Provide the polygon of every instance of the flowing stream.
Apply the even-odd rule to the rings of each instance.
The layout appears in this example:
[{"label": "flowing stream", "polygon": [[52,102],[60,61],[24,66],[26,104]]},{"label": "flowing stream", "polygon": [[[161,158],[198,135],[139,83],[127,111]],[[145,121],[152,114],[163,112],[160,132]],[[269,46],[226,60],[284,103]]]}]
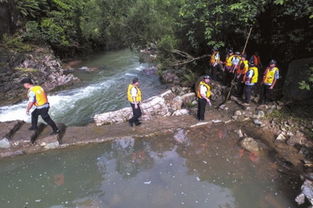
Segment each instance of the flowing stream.
[{"label": "flowing stream", "polygon": [[[142,71],[149,65],[139,63],[139,59],[137,55],[129,50],[119,50],[121,51],[108,52],[101,54],[89,56],[83,62],[80,66],[97,67],[100,69],[95,72],[88,72],[78,71],[73,74],[79,77],[82,81],[77,88],[62,91],[49,95],[48,98],[51,106],[50,113],[55,121],[59,123],[64,123],[67,125],[83,125],[92,121],[92,118],[95,114],[119,109],[128,105],[126,97],[126,90],[133,77],[139,77],[144,99],[160,93],[166,87],[161,85],[156,74],[148,75]],[[31,117],[25,114],[26,100],[24,102],[14,105],[0,107],[0,121],[23,120],[29,122]]]}]

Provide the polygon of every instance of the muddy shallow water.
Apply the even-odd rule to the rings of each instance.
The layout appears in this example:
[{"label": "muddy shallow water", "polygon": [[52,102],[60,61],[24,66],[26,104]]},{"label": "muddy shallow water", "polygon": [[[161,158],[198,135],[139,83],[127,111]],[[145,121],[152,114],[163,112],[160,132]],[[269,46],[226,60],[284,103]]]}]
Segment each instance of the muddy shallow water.
[{"label": "muddy shallow water", "polygon": [[238,144],[238,139],[233,129],[227,126],[220,125],[214,128],[210,127],[196,128],[190,130],[178,129],[174,135],[170,135],[145,139],[133,138],[120,139],[107,143],[19,157],[0,161],[0,199],[1,207],[12,208],[22,207],[35,208],[55,208],[76,207],[80,208],[95,207],[104,208],[173,207],[248,208],[254,207],[267,208],[279,208],[296,207],[292,199],[298,186],[292,178],[277,171],[277,165],[266,153],[254,154],[243,151]]}]

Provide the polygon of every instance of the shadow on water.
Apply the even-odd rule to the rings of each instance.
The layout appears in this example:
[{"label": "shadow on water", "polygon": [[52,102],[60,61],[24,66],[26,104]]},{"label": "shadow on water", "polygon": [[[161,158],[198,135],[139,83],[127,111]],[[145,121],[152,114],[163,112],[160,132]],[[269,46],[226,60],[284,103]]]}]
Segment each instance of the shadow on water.
[{"label": "shadow on water", "polygon": [[234,133],[234,129],[227,126],[215,126],[215,128],[206,127],[188,130],[179,130],[179,134],[162,136],[146,139],[125,138],[102,144],[92,145],[36,155],[31,155],[0,161],[0,202],[8,208],[25,207],[33,208],[40,207],[58,208],[73,207],[83,208],[92,207],[132,208],[143,207],[195,207],[226,208],[249,208],[253,207],[266,208],[277,208],[296,207],[293,201],[295,185],[292,178],[277,171],[278,167],[267,154],[255,155],[242,151],[238,145],[238,139]]}]

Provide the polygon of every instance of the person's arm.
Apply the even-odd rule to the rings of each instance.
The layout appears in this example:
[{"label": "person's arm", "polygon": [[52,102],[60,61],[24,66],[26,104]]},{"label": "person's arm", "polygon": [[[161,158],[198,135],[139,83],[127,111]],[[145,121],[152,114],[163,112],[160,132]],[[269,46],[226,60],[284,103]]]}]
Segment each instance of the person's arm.
[{"label": "person's arm", "polygon": [[205,99],[210,106],[212,105],[210,99],[206,97],[206,87],[202,85],[200,87],[200,93],[201,97]]},{"label": "person's arm", "polygon": [[275,73],[273,82],[270,88],[271,89],[273,89],[277,81],[278,78],[279,80],[279,74],[278,69]]},{"label": "person's arm", "polygon": [[29,98],[28,103],[26,109],[26,114],[28,115],[30,110],[34,104],[35,102],[35,94],[32,92],[31,91],[28,95]]}]

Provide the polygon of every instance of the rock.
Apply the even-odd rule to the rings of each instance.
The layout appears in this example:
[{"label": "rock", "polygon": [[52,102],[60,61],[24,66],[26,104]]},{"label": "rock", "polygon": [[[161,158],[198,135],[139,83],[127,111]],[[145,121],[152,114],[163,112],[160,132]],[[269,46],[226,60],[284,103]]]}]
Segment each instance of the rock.
[{"label": "rock", "polygon": [[0,140],[0,148],[6,149],[11,147],[11,145],[8,139],[6,138],[4,138]]},{"label": "rock", "polygon": [[183,105],[186,105],[190,103],[194,104],[195,102],[197,105],[196,96],[194,92],[190,92],[190,93],[185,94],[181,96],[182,102],[183,100]]},{"label": "rock", "polygon": [[265,116],[265,115],[264,111],[258,111],[257,113],[257,117],[258,119],[266,117]]},{"label": "rock", "polygon": [[242,141],[241,139],[240,145],[241,143],[241,147],[250,152],[259,152],[260,150],[259,144],[251,137],[248,137],[244,138]]},{"label": "rock", "polygon": [[254,118],[253,123],[258,126],[263,127],[264,125],[260,120],[256,119],[255,120]]},{"label": "rock", "polygon": [[284,133],[280,133],[276,138],[275,142],[276,141],[281,142],[285,142],[287,138],[285,137]]},{"label": "rock", "polygon": [[[169,90],[157,96],[154,96],[144,101],[141,105],[141,109],[143,114],[142,119],[144,120],[148,120],[152,118],[154,116],[170,116],[174,109],[172,109],[173,106],[171,97],[175,97],[172,92]],[[97,114],[94,116],[94,120],[97,126],[100,126],[105,124],[120,123],[125,122],[130,119],[132,115],[132,111],[130,107],[127,107],[116,111],[103,113],[104,114]],[[184,110],[180,113],[185,112]],[[177,106],[173,107],[176,108]]]},{"label": "rock", "polygon": [[172,100],[171,105],[172,106],[170,106],[172,110],[176,111],[181,109],[183,102],[182,98],[181,96],[177,96]]},{"label": "rock", "polygon": [[301,187],[301,193],[296,197],[296,201],[299,205],[304,203],[305,199],[303,198],[307,198],[312,206],[313,204],[313,185],[312,181],[306,179]]},{"label": "rock", "polygon": [[42,139],[38,139],[37,142],[39,145],[45,147],[50,144],[54,144],[53,145],[57,142],[59,145],[58,139],[58,135],[51,135],[53,136],[48,136]]},{"label": "rock", "polygon": [[55,149],[59,147],[60,145],[58,141],[50,143],[49,143],[44,146],[45,149]]},{"label": "rock", "polygon": [[238,120],[238,116],[235,115],[233,116],[232,117],[233,120]]},{"label": "rock", "polygon": [[303,134],[304,133],[302,133],[298,131],[296,134],[297,135],[292,136],[287,140],[287,144],[291,146],[294,146],[295,144],[306,145],[308,143],[309,143]]},{"label": "rock", "polygon": [[237,134],[240,138],[244,137],[244,134],[243,134],[241,129],[237,129],[239,130],[235,130],[235,134],[236,132]]},{"label": "rock", "polygon": [[239,110],[237,110],[236,112],[235,110],[234,116],[241,116],[242,114],[243,113]]},{"label": "rock", "polygon": [[188,140],[188,138],[187,138],[185,130],[180,128],[181,129],[178,129],[176,133],[175,132],[174,137],[175,141],[177,141],[179,143],[186,143]]},{"label": "rock", "polygon": [[212,120],[212,123],[216,124],[217,123],[222,123],[224,121],[220,120]]},{"label": "rock", "polygon": [[185,115],[189,114],[189,111],[186,109],[180,109],[182,110],[178,110],[173,113],[172,116],[178,116]]}]

